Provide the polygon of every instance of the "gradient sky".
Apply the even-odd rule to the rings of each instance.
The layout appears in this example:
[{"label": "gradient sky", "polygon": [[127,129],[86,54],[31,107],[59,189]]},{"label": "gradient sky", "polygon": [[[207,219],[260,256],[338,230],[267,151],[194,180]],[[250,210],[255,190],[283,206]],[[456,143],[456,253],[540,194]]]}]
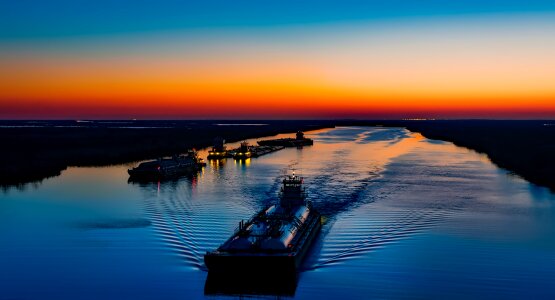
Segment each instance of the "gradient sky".
[{"label": "gradient sky", "polygon": [[193,1],[23,1],[0,1],[0,119],[80,119],[233,118],[237,119],[292,118],[555,118],[555,1],[351,1]]}]

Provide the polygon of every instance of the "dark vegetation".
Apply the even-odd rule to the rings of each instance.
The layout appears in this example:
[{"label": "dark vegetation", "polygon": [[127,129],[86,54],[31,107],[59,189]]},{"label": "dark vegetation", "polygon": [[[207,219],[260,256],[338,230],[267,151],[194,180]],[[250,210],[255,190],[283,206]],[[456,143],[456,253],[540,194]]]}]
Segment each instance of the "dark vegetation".
[{"label": "dark vegetation", "polygon": [[[56,121],[35,122],[21,121],[0,121],[0,138],[2,146],[0,150],[0,186],[18,185],[58,175],[69,166],[95,166],[125,163],[179,153],[191,148],[202,148],[211,146],[214,138],[220,136],[231,142],[245,139],[291,132],[311,130],[333,126],[330,122],[318,121],[250,121],[246,122],[232,121],[100,121],[96,122]],[[219,123],[262,123],[268,125],[260,126],[218,126]]]},{"label": "dark vegetation", "polygon": [[[77,123],[73,121],[52,121],[31,123],[23,121],[0,121],[1,126],[47,126],[45,127],[28,127],[0,128],[0,186],[17,185],[57,175],[68,166],[88,166],[118,164],[159,157],[185,151],[190,148],[209,147],[216,136],[221,136],[230,142],[282,133],[291,133],[301,130],[305,131],[338,125],[389,126],[400,126],[422,134],[427,138],[448,141],[486,154],[496,164],[534,183],[555,189],[555,121],[536,121],[445,120],[425,121],[342,121],[151,121]],[[218,123],[263,123],[269,125],[261,126],[217,126]]]},{"label": "dark vegetation", "polygon": [[369,125],[400,126],[405,127],[411,131],[420,133],[427,138],[448,141],[460,146],[469,148],[486,154],[493,163],[536,184],[546,186],[555,192],[555,121],[531,120],[508,121],[494,120],[432,120],[428,121],[392,121],[342,122],[343,125]]}]

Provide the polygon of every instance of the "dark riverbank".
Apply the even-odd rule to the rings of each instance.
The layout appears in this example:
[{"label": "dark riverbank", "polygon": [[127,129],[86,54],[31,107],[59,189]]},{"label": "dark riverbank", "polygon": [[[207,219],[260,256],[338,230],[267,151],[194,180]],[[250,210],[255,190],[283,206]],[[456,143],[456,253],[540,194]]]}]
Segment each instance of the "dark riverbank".
[{"label": "dark riverbank", "polygon": [[539,185],[546,186],[555,192],[555,121],[535,120],[513,120],[509,121],[493,120],[432,120],[428,121],[367,121],[363,122],[343,121],[336,125],[369,125],[400,126],[405,127],[411,131],[420,133],[427,138],[452,142],[456,145],[472,149],[479,152],[487,154],[493,163],[522,177],[529,181]]},{"label": "dark riverbank", "polygon": [[[29,122],[21,121],[0,121],[0,137],[3,147],[0,148],[0,186],[18,185],[58,175],[69,166],[94,166],[116,164],[154,158],[184,151],[190,148],[201,148],[210,146],[214,137],[221,136],[230,142],[282,133],[293,133],[300,129],[304,131],[328,127],[354,125],[373,126],[377,125],[403,127],[422,134],[427,138],[448,141],[486,154],[496,164],[534,183],[555,189],[555,121],[434,120],[430,121],[383,121],[193,121],[107,121],[87,122],[65,121]],[[258,124],[246,126],[241,123]]]},{"label": "dark riverbank", "polygon": [[69,166],[95,166],[125,163],[179,153],[191,148],[202,148],[211,146],[213,139],[218,135],[230,142],[282,133],[293,133],[299,130],[306,131],[334,126],[328,121],[167,121],[98,121],[94,122],[72,121],[0,121],[0,138],[4,147],[0,147],[0,186],[19,185],[58,175]]},{"label": "dark riverbank", "polygon": [[555,127],[548,122],[538,121],[468,121],[466,122],[438,123],[416,124],[407,126],[408,130],[421,132],[427,138],[451,141],[457,145],[469,148],[487,154],[493,163],[518,175],[531,182],[548,187],[555,192]]}]

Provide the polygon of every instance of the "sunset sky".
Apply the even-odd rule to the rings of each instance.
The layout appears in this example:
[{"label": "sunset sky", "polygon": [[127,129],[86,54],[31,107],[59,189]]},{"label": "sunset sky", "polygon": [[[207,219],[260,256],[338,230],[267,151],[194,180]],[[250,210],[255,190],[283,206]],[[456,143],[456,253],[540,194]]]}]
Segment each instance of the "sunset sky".
[{"label": "sunset sky", "polygon": [[555,118],[555,1],[496,1],[488,0],[454,1],[434,0],[412,1],[291,1],[91,1],[69,0],[39,1],[24,0],[0,2],[0,119],[191,119],[228,118],[232,119],[345,118]]}]

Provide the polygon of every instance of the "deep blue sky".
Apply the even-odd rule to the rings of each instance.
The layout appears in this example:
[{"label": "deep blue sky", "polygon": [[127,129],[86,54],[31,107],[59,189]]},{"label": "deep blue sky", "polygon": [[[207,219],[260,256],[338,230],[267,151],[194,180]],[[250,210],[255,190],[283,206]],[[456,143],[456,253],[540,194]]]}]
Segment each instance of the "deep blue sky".
[{"label": "deep blue sky", "polygon": [[216,1],[178,1],[104,0],[94,1],[72,0],[25,0],[9,1],[3,0],[0,4],[0,40],[6,40],[24,38],[41,38],[139,32],[151,31],[205,28],[274,26],[296,24],[380,20],[394,18],[458,15],[462,14],[551,12],[555,11],[555,1],[537,0],[522,1],[506,0],[473,0],[457,1],[435,0],[407,1],[396,0],[380,1],[345,0],[341,1],[299,1],[291,0],[269,1],[220,0]]}]

